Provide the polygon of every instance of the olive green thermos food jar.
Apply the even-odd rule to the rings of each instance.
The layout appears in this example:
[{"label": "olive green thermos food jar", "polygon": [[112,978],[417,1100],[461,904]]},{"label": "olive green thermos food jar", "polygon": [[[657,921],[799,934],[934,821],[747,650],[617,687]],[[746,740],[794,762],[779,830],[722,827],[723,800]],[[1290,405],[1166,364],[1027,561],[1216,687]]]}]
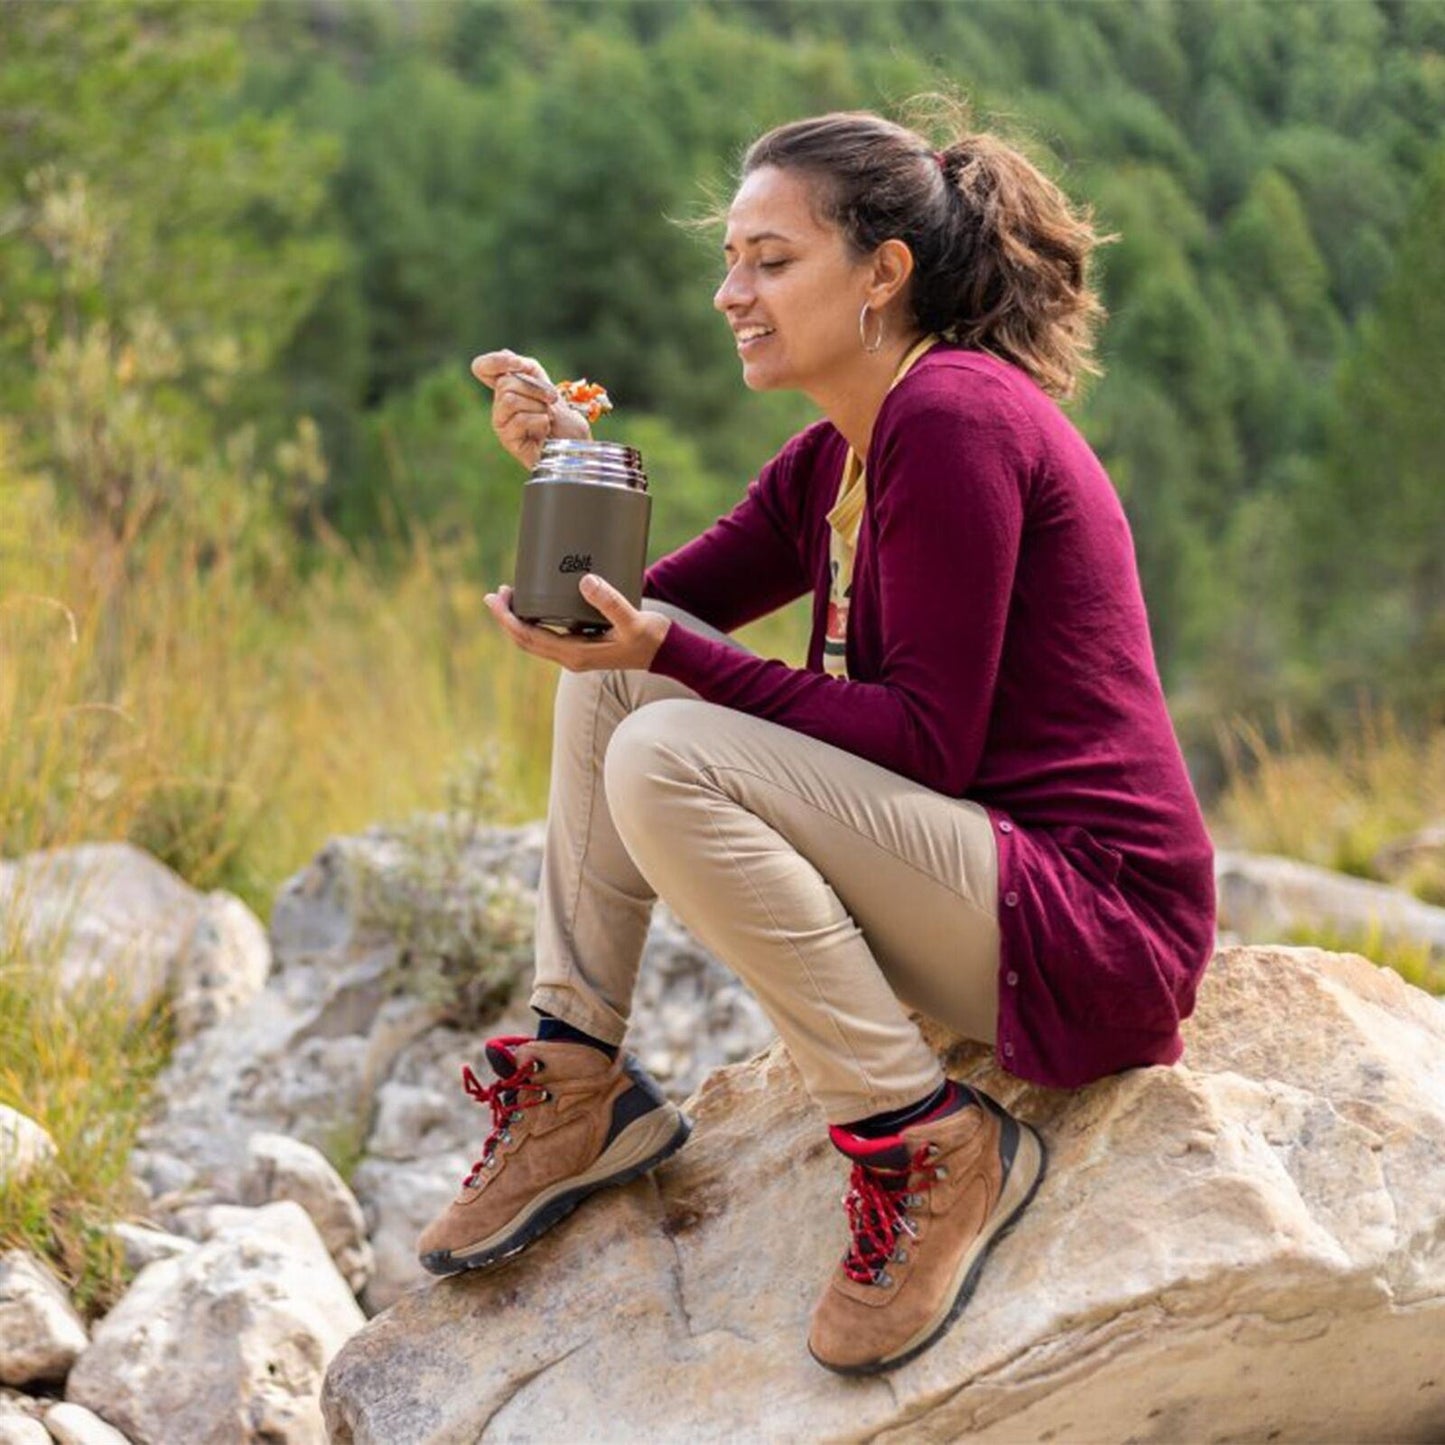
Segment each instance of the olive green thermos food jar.
[{"label": "olive green thermos food jar", "polygon": [[589,571],[604,578],[635,606],[639,606],[647,551],[651,501],[640,453],[634,448],[598,440],[548,440],[524,488],[512,607],[514,614],[523,620],[580,633],[601,632],[610,626],[605,617],[582,598],[577,583]]}]

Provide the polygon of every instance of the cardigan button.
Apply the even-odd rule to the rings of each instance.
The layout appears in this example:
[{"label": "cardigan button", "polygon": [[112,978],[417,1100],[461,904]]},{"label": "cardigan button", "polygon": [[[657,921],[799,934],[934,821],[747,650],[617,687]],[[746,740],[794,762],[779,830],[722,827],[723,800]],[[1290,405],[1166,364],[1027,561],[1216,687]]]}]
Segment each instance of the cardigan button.
[{"label": "cardigan button", "polygon": [[1016,971],[1009,971],[1006,976],[1006,981],[1009,986],[1017,986],[1020,977]]},{"label": "cardigan button", "polygon": [[1011,833],[1013,830],[1013,824],[1005,819],[999,823],[999,830],[1004,833]]},{"label": "cardigan button", "polygon": [[1003,1045],[1003,1052],[1006,1057],[1012,1057],[1014,1053],[1014,1047],[1012,1042],[1005,1041]]},{"label": "cardigan button", "polygon": [[1018,893],[1011,891],[1007,892],[1004,898],[1005,905],[1009,907],[1016,907],[1019,901]]}]

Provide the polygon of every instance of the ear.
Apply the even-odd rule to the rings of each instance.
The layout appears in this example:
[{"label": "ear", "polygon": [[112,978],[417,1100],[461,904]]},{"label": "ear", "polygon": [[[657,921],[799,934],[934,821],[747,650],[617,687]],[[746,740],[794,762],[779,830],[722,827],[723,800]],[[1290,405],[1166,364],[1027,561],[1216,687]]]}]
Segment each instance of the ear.
[{"label": "ear", "polygon": [[889,239],[880,244],[871,257],[872,274],[867,303],[875,310],[882,310],[907,284],[914,270],[914,260],[911,250],[906,243],[898,239]]}]

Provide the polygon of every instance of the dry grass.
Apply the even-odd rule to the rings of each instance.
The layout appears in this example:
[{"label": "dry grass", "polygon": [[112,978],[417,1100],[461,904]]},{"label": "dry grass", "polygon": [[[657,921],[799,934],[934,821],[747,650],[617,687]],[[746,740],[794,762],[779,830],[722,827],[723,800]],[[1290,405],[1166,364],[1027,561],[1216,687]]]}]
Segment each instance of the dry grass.
[{"label": "dry grass", "polygon": [[[1240,849],[1292,857],[1360,877],[1388,881],[1433,904],[1445,906],[1445,851],[1422,852],[1416,861],[1391,878],[1380,865],[1382,848],[1445,818],[1445,727],[1407,731],[1389,711],[1361,707],[1355,728],[1332,747],[1300,744],[1287,713],[1277,715],[1272,739],[1256,725],[1237,721],[1218,730],[1230,777],[1212,821],[1217,836]],[[1284,941],[1361,954],[1397,972],[1410,983],[1436,994],[1445,994],[1445,968],[1426,944],[1390,939],[1377,928],[1358,935],[1323,929],[1297,929]]]},{"label": "dry grass", "polygon": [[[303,583],[285,579],[281,598],[267,596],[277,580],[248,577],[239,557],[189,554],[184,546],[160,547],[99,567],[92,547],[76,545],[71,557],[0,598],[0,721],[8,741],[0,757],[0,850],[5,856],[86,839],[130,837],[163,858],[198,887],[231,887],[264,913],[276,885],[334,833],[439,804],[446,776],[458,757],[496,738],[501,811],[509,817],[536,814],[545,796],[552,675],[505,646],[481,603],[481,590],[445,561],[419,549],[401,573],[384,580],[354,560],[334,554]],[[23,557],[0,555],[10,574]]]},{"label": "dry grass", "polygon": [[0,1021],[5,1045],[0,1058],[0,1101],[40,1122],[56,1144],[56,1158],[24,1179],[0,1179],[0,1245],[17,1244],[47,1256],[72,1289],[77,1308],[91,1315],[103,1313],[118,1295],[125,1281],[121,1251],[105,1226],[132,1213],[140,1205],[126,1167],[150,1084],[170,1050],[170,1030],[163,1008],[137,1016],[128,998],[115,988],[97,985],[66,993],[58,989],[49,959],[21,959],[14,950],[0,951]]},{"label": "dry grass", "polygon": [[1386,934],[1377,923],[1362,933],[1352,934],[1331,928],[1293,928],[1281,942],[1291,945],[1311,946],[1332,952],[1360,954],[1375,964],[1389,968],[1400,975],[1406,982],[1435,995],[1445,995],[1445,962],[1435,959],[1427,942],[1411,943]]},{"label": "dry grass", "polygon": [[[1364,878],[1382,878],[1376,859],[1384,846],[1445,818],[1445,726],[1409,731],[1388,711],[1361,706],[1356,726],[1331,747],[1299,742],[1288,714],[1277,715],[1272,739],[1259,726],[1238,720],[1217,730],[1229,773],[1229,782],[1214,811],[1218,835],[1241,849],[1289,856]],[[1402,877],[1389,879],[1430,902],[1445,905],[1445,860],[1437,854],[1433,861],[1424,858]]]}]

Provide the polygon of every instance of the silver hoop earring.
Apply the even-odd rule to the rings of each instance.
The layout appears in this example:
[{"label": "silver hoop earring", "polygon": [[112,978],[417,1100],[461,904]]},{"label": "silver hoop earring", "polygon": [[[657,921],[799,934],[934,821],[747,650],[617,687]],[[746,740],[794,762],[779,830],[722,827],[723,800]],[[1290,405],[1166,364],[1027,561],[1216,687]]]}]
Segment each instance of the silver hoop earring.
[{"label": "silver hoop earring", "polygon": [[865,303],[860,313],[859,320],[859,328],[860,342],[864,351],[869,354],[876,354],[882,347],[884,336],[884,328],[881,314],[878,319],[879,323],[876,341],[870,345],[866,335],[866,321],[871,308]]}]

